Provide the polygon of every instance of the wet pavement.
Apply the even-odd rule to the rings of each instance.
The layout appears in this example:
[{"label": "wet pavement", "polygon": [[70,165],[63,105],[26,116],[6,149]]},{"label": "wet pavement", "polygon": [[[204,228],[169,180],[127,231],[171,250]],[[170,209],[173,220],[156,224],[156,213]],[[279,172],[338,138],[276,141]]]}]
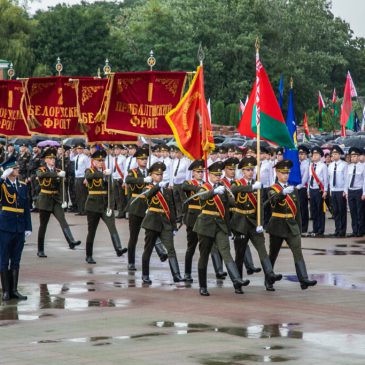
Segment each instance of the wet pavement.
[{"label": "wet pavement", "polygon": [[[75,250],[69,250],[56,222],[52,217],[49,225],[45,248],[48,258],[42,259],[36,257],[36,234],[38,227],[38,214],[33,214],[34,232],[24,249],[19,289],[29,300],[21,302],[11,301],[0,306],[1,356],[0,364],[125,364],[129,365],[142,364],[192,364],[217,365],[273,363],[294,364],[365,364],[365,268],[365,238],[303,238],[302,245],[310,277],[319,281],[316,287],[302,291],[298,283],[290,250],[283,247],[277,262],[276,271],[283,274],[284,279],[276,284],[276,292],[271,293],[264,290],[262,273],[250,276],[251,284],[244,288],[245,295],[235,295],[230,280],[216,280],[211,265],[208,272],[209,297],[201,297],[198,293],[196,266],[198,255],[194,257],[193,284],[173,283],[167,262],[161,263],[154,253],[151,260],[151,286],[142,285],[140,266],[143,244],[142,233],[137,248],[137,272],[127,272],[127,257],[116,257],[105,225],[101,222],[96,236],[94,257],[96,265],[85,264],[86,218],[67,214],[74,236],[84,242]],[[176,237],[176,248],[182,273],[186,243],[184,226]],[[123,243],[128,240],[128,225],[126,220],[116,220]],[[327,231],[332,232],[333,220],[327,220]],[[257,266],[259,262],[255,249],[251,247]]]}]

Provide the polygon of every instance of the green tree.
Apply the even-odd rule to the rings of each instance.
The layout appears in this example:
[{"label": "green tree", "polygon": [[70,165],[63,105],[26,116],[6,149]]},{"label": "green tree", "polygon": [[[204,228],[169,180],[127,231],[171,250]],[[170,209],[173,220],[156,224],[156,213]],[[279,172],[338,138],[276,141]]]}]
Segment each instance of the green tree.
[{"label": "green tree", "polygon": [[225,124],[225,109],[224,102],[219,100],[213,103],[212,114],[212,123],[221,124]]}]

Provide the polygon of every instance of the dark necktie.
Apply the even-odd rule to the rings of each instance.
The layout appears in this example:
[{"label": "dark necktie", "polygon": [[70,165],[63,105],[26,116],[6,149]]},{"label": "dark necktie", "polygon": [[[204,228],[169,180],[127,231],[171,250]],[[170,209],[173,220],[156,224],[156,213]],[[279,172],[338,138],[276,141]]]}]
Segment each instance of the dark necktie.
[{"label": "dark necktie", "polygon": [[117,164],[117,157],[115,157],[114,171],[115,172],[116,172]]},{"label": "dark necktie", "polygon": [[182,160],[178,159],[178,162],[174,175],[175,178],[176,176],[177,175],[180,164],[180,161]]},{"label": "dark necktie", "polygon": [[132,162],[132,158],[131,156],[129,161],[127,170],[130,170],[131,162]]},{"label": "dark necktie", "polygon": [[14,189],[15,189],[16,192],[17,190],[16,182],[15,182],[12,184]]},{"label": "dark necktie", "polygon": [[[310,187],[313,187],[314,178],[313,173],[310,180]],[[314,173],[316,170],[316,164],[313,165],[314,169]]]},{"label": "dark necktie", "polygon": [[337,167],[337,163],[336,162],[334,168],[333,183],[334,188],[336,185],[336,177]]},{"label": "dark necktie", "polygon": [[79,154],[76,159],[76,170],[78,170],[78,166],[79,156]]},{"label": "dark necktie", "polygon": [[352,176],[350,186],[350,188],[353,188],[355,179],[356,171],[356,165],[354,165],[353,173]]},{"label": "dark necktie", "polygon": [[146,177],[146,171],[144,170],[142,171],[143,177]]}]

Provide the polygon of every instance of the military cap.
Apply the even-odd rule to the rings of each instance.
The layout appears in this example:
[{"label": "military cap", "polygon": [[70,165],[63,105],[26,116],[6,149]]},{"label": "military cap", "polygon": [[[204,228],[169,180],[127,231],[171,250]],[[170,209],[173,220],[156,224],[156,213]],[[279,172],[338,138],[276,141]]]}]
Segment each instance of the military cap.
[{"label": "military cap", "polygon": [[192,162],[189,167],[188,170],[201,171],[205,170],[205,164],[204,160],[196,160]]},{"label": "military cap", "polygon": [[160,146],[160,150],[163,151],[169,151],[169,147],[165,144],[163,144]]},{"label": "military cap", "polygon": [[223,153],[221,154],[227,153],[228,149],[227,151],[227,147],[223,146],[220,146],[218,152],[219,153]]},{"label": "military cap", "polygon": [[357,147],[351,147],[348,152],[351,155],[361,155],[362,153],[361,149]]},{"label": "military cap", "polygon": [[138,147],[134,144],[128,144],[126,145],[127,149],[135,149]]},{"label": "military cap", "polygon": [[217,154],[219,152],[219,148],[217,147],[216,147],[209,153],[212,154]]},{"label": "military cap", "polygon": [[149,168],[148,173],[150,174],[154,173],[163,174],[163,173],[166,169],[166,165],[162,162],[156,162]]},{"label": "military cap", "polygon": [[141,148],[148,149],[150,149],[150,145],[146,143],[145,143],[143,144],[142,144]]},{"label": "military cap", "polygon": [[8,143],[7,146],[14,146],[14,143],[10,142],[12,143]]},{"label": "military cap", "polygon": [[18,146],[20,147],[25,147],[29,146],[25,143],[23,143]]},{"label": "military cap", "polygon": [[68,145],[64,145],[60,147],[63,148],[64,151],[67,151],[71,149],[72,148]]},{"label": "military cap", "polygon": [[175,145],[171,145],[169,149],[170,149],[170,152],[175,152],[180,151],[179,147]]},{"label": "military cap", "polygon": [[237,153],[243,153],[243,151],[240,147],[236,146],[235,151]]},{"label": "military cap", "polygon": [[262,153],[269,154],[270,153],[268,149],[266,147],[262,146],[260,148],[260,152]]},{"label": "military cap", "polygon": [[118,144],[114,144],[113,147],[115,149],[122,149],[122,145]]},{"label": "military cap", "polygon": [[311,151],[312,155],[314,153],[319,153],[322,158],[324,156],[324,152],[323,151],[319,146],[316,146],[312,148]]},{"label": "military cap", "polygon": [[256,147],[252,146],[247,146],[247,150],[246,153],[249,151],[253,151],[256,155],[256,150],[257,152]]},{"label": "military cap", "polygon": [[1,166],[3,170],[5,170],[9,168],[19,168],[19,165],[15,156],[11,156],[8,160],[4,161],[0,166]]},{"label": "military cap", "polygon": [[293,162],[290,160],[286,159],[281,161],[280,161],[276,163],[275,168],[278,172],[289,172],[293,165]]},{"label": "military cap", "polygon": [[132,156],[138,159],[147,159],[149,155],[149,149],[143,148],[138,148],[134,155]]},{"label": "military cap", "polygon": [[307,146],[303,145],[299,145],[298,148],[298,152],[300,153],[304,153],[308,155],[310,152],[309,148]]},{"label": "military cap", "polygon": [[224,168],[234,168],[234,170],[239,162],[239,159],[234,157],[230,158],[228,158],[228,159],[224,161]]},{"label": "military cap", "polygon": [[151,150],[152,148],[152,151],[156,152],[160,152],[161,150],[161,146],[157,144],[158,145],[152,146]]},{"label": "military cap", "polygon": [[84,149],[85,148],[85,144],[83,143],[79,143],[74,147],[77,148]]},{"label": "military cap", "polygon": [[331,153],[336,152],[340,154],[341,155],[345,154],[344,153],[340,146],[336,145],[334,145],[331,150]]},{"label": "military cap", "polygon": [[216,175],[222,175],[222,171],[224,167],[224,163],[220,161],[218,161],[213,163],[208,167],[209,173]]},{"label": "military cap", "polygon": [[236,150],[235,146],[233,145],[229,145],[227,151],[230,152],[235,152]]},{"label": "military cap", "polygon": [[49,148],[45,150],[44,150],[42,154],[42,158],[56,158],[57,156],[57,152],[56,148]]},{"label": "military cap", "polygon": [[277,155],[283,155],[284,153],[284,148],[283,147],[279,147],[275,149],[277,150],[275,151]]},{"label": "military cap", "polygon": [[250,157],[246,157],[242,158],[242,159],[238,165],[238,168],[241,169],[253,169],[257,164],[257,159],[252,156],[248,156]]},{"label": "military cap", "polygon": [[91,156],[92,159],[99,160],[99,161],[104,160],[107,154],[105,150],[96,150]]}]

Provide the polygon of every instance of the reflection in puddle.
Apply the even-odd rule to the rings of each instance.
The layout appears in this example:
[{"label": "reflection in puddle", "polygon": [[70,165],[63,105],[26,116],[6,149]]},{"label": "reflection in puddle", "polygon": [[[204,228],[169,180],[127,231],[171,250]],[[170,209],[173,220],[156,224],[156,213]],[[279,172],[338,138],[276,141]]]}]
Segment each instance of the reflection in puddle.
[{"label": "reflection in puddle", "polygon": [[237,353],[235,354],[230,354],[226,356],[222,356],[214,358],[208,359],[203,359],[199,362],[204,365],[225,365],[240,364],[244,364],[240,361],[263,362],[267,363],[274,362],[284,362],[297,359],[294,357],[276,356],[272,355],[268,355],[246,354]]},{"label": "reflection in puddle", "polygon": [[[365,250],[341,250],[331,249],[311,248],[301,248],[304,250],[314,251],[316,252],[312,254],[315,255],[342,255],[340,256],[347,255],[365,255]],[[336,245],[336,247],[347,247],[347,245]],[[359,247],[363,248],[362,246],[352,245],[348,247]]]}]

